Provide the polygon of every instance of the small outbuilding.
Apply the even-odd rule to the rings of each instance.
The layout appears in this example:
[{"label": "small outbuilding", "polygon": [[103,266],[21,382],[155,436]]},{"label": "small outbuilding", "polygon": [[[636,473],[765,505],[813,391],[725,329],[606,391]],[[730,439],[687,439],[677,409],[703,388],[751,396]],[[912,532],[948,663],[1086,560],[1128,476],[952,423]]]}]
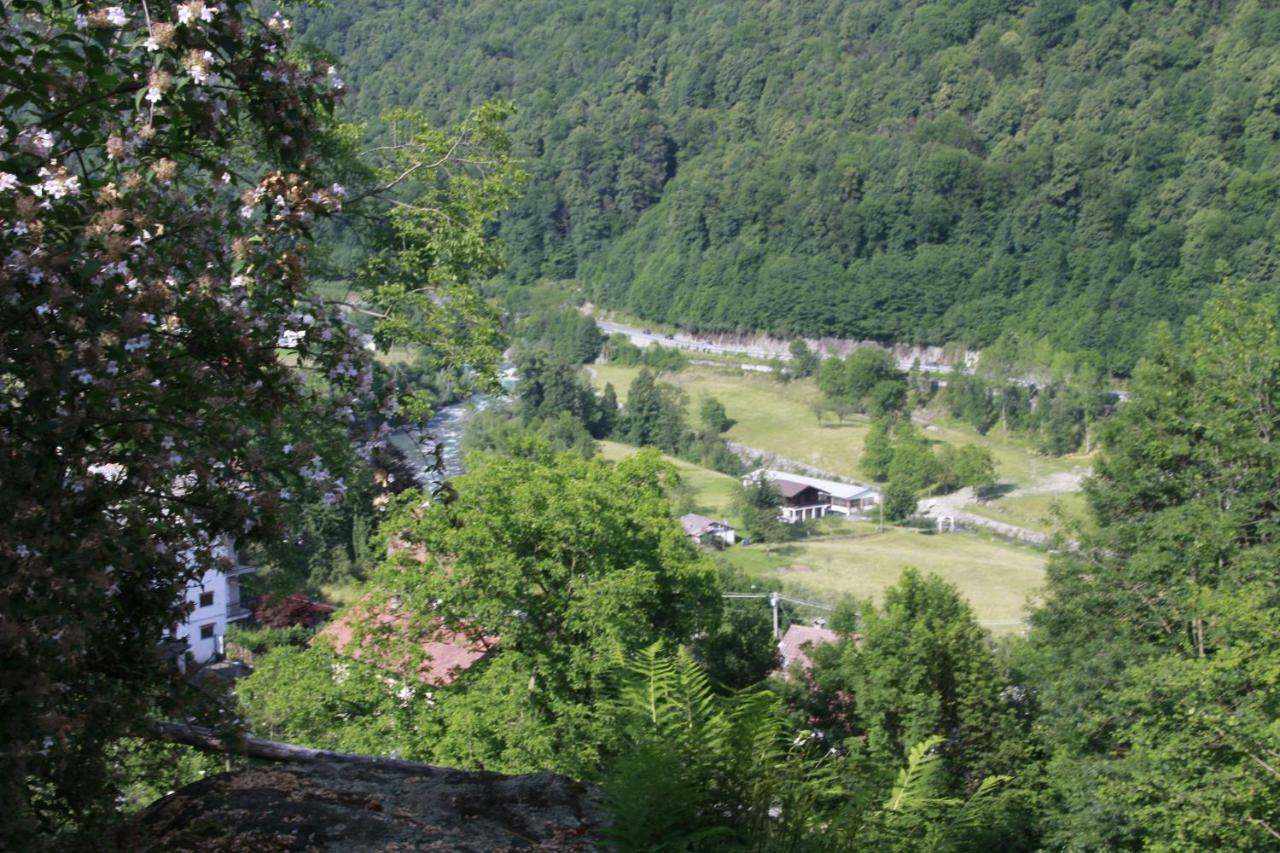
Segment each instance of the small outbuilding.
[{"label": "small outbuilding", "polygon": [[733,545],[736,540],[736,530],[725,522],[694,513],[690,513],[681,517],[680,522],[685,533],[698,545],[713,544],[717,542],[721,545]]}]

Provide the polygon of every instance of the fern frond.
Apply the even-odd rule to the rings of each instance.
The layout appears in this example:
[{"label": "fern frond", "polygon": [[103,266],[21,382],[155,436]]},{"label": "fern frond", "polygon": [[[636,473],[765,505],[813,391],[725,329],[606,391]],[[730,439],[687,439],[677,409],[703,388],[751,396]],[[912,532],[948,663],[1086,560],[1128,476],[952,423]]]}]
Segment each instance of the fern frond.
[{"label": "fern frond", "polygon": [[889,799],[884,806],[886,810],[892,812],[902,812],[931,801],[929,795],[932,779],[936,772],[940,756],[934,750],[943,740],[942,736],[934,735],[914,745],[909,752],[906,765],[900,770]]},{"label": "fern frond", "polygon": [[977,825],[983,821],[987,802],[994,797],[1003,784],[1013,778],[1008,776],[989,776],[984,778],[977,789],[956,811],[950,822],[952,826],[972,826]]}]

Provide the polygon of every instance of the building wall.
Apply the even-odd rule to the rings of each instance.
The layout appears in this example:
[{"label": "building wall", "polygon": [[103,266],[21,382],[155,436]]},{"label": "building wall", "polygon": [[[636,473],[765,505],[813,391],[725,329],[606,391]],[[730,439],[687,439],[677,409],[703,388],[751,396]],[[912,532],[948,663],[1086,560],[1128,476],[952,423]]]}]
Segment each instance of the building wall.
[{"label": "building wall", "polygon": [[[190,655],[200,664],[213,658],[217,651],[219,639],[225,635],[229,613],[237,609],[240,603],[238,578],[229,578],[221,571],[212,569],[205,572],[200,583],[189,585],[185,593],[185,601],[191,604],[192,608],[185,622],[178,624],[175,636],[188,641]],[[212,601],[201,606],[201,594],[212,594]]]},{"label": "building wall", "polygon": [[[188,642],[190,654],[199,662],[204,662],[213,657],[216,650],[217,637],[225,635],[228,591],[227,577],[221,572],[214,569],[204,573],[200,583],[188,585],[184,597],[191,609],[186,620],[177,626],[176,636]],[[201,594],[212,594],[212,601],[201,607]],[[202,635],[211,632],[210,637]]]}]

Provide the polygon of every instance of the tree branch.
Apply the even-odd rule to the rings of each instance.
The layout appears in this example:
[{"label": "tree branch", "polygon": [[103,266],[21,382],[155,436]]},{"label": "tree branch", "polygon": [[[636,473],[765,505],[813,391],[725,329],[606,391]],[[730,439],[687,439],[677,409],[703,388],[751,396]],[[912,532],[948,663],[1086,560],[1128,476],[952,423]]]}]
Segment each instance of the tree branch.
[{"label": "tree branch", "polygon": [[154,739],[193,747],[203,751],[221,754],[242,755],[252,758],[274,761],[325,762],[363,765],[410,771],[425,774],[441,773],[445,768],[397,759],[303,747],[247,736],[235,740],[218,736],[213,730],[204,727],[172,722],[147,720],[142,735]]}]

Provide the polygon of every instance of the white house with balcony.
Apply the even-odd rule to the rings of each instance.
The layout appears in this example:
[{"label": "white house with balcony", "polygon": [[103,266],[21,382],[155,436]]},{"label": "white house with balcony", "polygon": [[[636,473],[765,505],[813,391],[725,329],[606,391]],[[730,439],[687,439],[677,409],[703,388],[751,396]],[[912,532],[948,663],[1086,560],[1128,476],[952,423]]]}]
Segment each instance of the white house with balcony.
[{"label": "white house with balcony", "polygon": [[770,482],[781,496],[780,517],[785,522],[805,521],[824,517],[831,512],[853,517],[857,517],[869,512],[879,504],[881,495],[879,489],[864,484],[839,482],[769,469],[760,469],[747,475],[743,481],[748,483],[762,477]]},{"label": "white house with balcony", "polygon": [[174,639],[186,642],[187,651],[197,663],[205,663],[218,657],[223,653],[227,626],[231,623],[248,617],[252,611],[242,603],[240,591],[240,577],[256,570],[252,567],[241,563],[233,541],[227,536],[214,549],[221,565],[206,570],[198,583],[190,583],[185,592],[185,599],[192,607],[185,620],[177,625],[170,636]]}]

